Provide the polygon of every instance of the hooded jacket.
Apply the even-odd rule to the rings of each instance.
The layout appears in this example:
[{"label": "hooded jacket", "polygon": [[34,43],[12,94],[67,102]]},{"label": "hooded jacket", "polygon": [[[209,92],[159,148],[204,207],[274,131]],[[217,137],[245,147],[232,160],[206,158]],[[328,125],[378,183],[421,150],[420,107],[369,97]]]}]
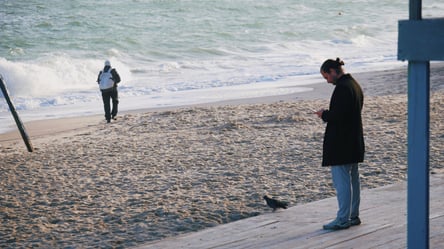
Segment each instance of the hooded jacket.
[{"label": "hooded jacket", "polygon": [[322,166],[331,166],[363,162],[365,150],[361,112],[363,107],[364,97],[361,87],[353,77],[349,74],[345,74],[337,80],[336,85],[331,97],[329,109],[323,112],[322,117],[323,121],[327,123],[326,129],[324,137],[323,148]]}]

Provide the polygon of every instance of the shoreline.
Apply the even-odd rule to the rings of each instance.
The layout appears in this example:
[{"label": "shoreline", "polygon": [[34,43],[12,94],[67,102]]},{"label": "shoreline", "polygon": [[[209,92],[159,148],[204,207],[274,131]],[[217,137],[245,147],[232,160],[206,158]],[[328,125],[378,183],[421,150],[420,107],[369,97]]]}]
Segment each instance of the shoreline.
[{"label": "shoreline", "polygon": [[[307,85],[314,89],[310,91],[291,94],[278,95],[252,98],[234,99],[204,103],[186,105],[168,106],[163,107],[141,108],[131,110],[127,110],[119,112],[118,117],[127,114],[144,113],[148,113],[177,110],[186,108],[199,107],[215,107],[228,105],[228,106],[244,104],[265,103],[272,103],[286,101],[298,100],[321,99],[328,98],[331,93],[332,87],[323,82]],[[103,114],[93,114],[93,115],[66,117],[25,121],[24,124],[25,128],[31,137],[40,137],[54,133],[67,132],[81,128],[86,128],[87,126],[101,123],[103,118]],[[10,131],[0,132],[0,144],[2,143],[20,140],[21,137],[14,122]]]},{"label": "shoreline", "polygon": [[[283,95],[229,100],[191,105],[148,108],[142,108],[120,112],[119,115],[138,113],[148,113],[177,110],[192,107],[215,107],[229,105],[227,106],[246,104],[268,104],[282,102],[306,100],[329,99],[333,90],[333,86],[320,79],[320,82],[309,85],[314,90],[305,92]],[[352,76],[355,77],[362,87],[366,97],[373,96],[380,96],[407,93],[407,81],[406,83],[407,70],[406,66],[398,69],[385,70],[369,72],[364,72],[355,74],[351,72]],[[73,131],[93,125],[101,124],[103,114],[95,114],[93,115],[36,120],[24,122],[25,127],[31,140],[40,137],[56,133],[60,133]],[[438,82],[444,81],[444,63],[431,63],[431,92],[435,91],[444,90],[444,85]],[[9,144],[22,139],[14,123],[10,131],[0,133],[0,144]],[[397,84],[404,80],[406,84]]]},{"label": "shoreline", "polygon": [[[63,132],[65,119],[56,125],[60,132],[42,122],[42,135],[32,140],[36,152],[28,153],[21,140],[0,142],[1,163],[0,210],[4,221],[0,230],[0,246],[15,247],[131,247],[270,212],[262,198],[264,194],[287,201],[294,206],[334,196],[329,169],[321,166],[322,143],[325,126],[315,115],[307,115],[307,111],[328,106],[329,99],[316,97],[310,100],[297,100],[295,96],[284,96],[292,99],[275,99],[268,103],[238,103],[184,107],[150,112],[123,113],[117,121],[107,124],[99,117],[79,121],[74,128]],[[365,161],[360,165],[361,189],[370,189],[406,180],[407,160],[406,122],[407,111],[404,76],[395,71],[354,75],[361,84],[366,95],[363,114],[366,149]],[[430,155],[431,174],[444,173],[443,115],[444,107],[444,79],[431,82]],[[444,67],[430,71],[435,78],[444,78]],[[333,87],[325,83],[321,85],[330,96]],[[335,215],[336,207],[331,208],[331,217]]]},{"label": "shoreline", "polygon": [[[329,99],[333,90],[333,86],[320,79],[320,82],[308,85],[314,89],[311,91],[282,95],[240,99],[236,99],[182,106],[173,106],[135,109],[122,112],[118,115],[134,113],[148,113],[177,110],[192,107],[215,107],[229,105],[227,106],[246,104],[268,104],[282,102],[306,100]],[[366,97],[399,94],[407,94],[407,67],[403,67],[396,69],[356,73],[351,73],[361,85]],[[98,114],[93,115],[36,120],[24,122],[25,129],[26,129],[30,138],[40,137],[56,133],[68,132],[83,128],[100,123],[103,115]],[[444,63],[439,62],[435,63],[431,63],[431,75],[430,79],[431,83],[431,92],[444,90],[444,85],[438,82],[444,82]],[[10,143],[22,139],[15,125],[10,130],[0,134],[0,144]],[[406,84],[396,84],[404,79]]]}]

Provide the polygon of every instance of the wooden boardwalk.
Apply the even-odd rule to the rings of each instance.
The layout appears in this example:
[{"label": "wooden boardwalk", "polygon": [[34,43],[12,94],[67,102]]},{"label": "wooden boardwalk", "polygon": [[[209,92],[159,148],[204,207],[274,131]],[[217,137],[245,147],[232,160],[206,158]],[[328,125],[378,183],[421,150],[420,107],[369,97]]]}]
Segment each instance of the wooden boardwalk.
[{"label": "wooden boardwalk", "polygon": [[[262,248],[388,248],[406,248],[407,239],[406,188],[406,183],[398,183],[393,185],[375,189],[362,191],[360,216],[363,223],[359,226],[355,226],[345,230],[331,232],[322,230],[322,225],[329,222],[334,218],[337,205],[335,197],[292,207],[286,210],[272,212],[258,216],[226,224],[178,237],[171,238],[139,246],[144,249],[155,248],[170,249],[185,248],[249,248],[253,249]],[[431,175],[430,182],[430,248],[444,248],[444,175]]]}]

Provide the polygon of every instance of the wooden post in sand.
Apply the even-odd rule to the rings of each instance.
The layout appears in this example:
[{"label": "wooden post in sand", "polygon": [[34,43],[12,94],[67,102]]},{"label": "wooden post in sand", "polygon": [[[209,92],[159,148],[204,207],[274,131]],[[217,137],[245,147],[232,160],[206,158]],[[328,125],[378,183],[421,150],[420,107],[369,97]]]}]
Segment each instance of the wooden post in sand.
[{"label": "wooden post in sand", "polygon": [[11,112],[14,118],[18,128],[24,141],[29,152],[33,152],[33,147],[27,134],[24,126],[20,118],[19,117],[17,112],[9,96],[9,94],[5,83],[1,74],[0,75],[0,87],[5,98],[9,106]]}]

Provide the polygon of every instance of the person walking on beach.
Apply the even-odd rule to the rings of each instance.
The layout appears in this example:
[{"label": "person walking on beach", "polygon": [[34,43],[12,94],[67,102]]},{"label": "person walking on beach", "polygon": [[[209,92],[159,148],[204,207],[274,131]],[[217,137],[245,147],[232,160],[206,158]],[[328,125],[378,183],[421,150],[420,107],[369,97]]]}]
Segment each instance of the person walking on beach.
[{"label": "person walking on beach", "polygon": [[[103,70],[100,71],[97,80],[100,90],[101,90],[104,107],[105,114],[105,118],[107,121],[107,123],[110,123],[111,119],[115,119],[118,111],[118,103],[119,105],[118,96],[117,85],[121,80],[119,75],[115,69],[111,67],[111,64],[109,60],[106,60]],[[110,100],[112,100],[112,110],[110,104]]]},{"label": "person walking on beach", "polygon": [[358,168],[358,163],[363,162],[365,149],[361,112],[363,107],[364,97],[361,87],[355,79],[349,74],[345,74],[343,68],[344,62],[338,58],[335,60],[329,59],[324,62],[321,67],[320,72],[327,82],[335,85],[330,102],[329,109],[315,112],[323,121],[327,123],[324,138],[323,147],[322,166],[330,166],[332,176],[333,184],[336,190],[338,204],[338,208],[336,219],[322,227],[326,230],[335,230],[346,229],[352,226],[362,224],[359,217],[360,195],[360,182]]}]

